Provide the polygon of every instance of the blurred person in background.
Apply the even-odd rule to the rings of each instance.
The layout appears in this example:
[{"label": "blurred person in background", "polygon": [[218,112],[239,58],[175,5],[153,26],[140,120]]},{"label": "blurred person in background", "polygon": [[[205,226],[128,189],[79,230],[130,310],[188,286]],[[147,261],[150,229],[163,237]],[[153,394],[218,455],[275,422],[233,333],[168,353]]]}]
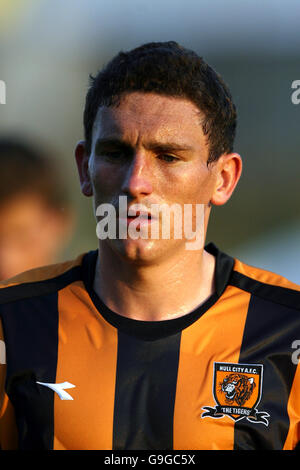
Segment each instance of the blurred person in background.
[{"label": "blurred person in background", "polygon": [[73,223],[73,217],[65,188],[62,184],[60,175],[53,160],[42,149],[25,139],[10,137],[0,137],[0,280],[10,278],[24,271],[40,266],[57,262],[65,245],[69,240],[72,233]]}]

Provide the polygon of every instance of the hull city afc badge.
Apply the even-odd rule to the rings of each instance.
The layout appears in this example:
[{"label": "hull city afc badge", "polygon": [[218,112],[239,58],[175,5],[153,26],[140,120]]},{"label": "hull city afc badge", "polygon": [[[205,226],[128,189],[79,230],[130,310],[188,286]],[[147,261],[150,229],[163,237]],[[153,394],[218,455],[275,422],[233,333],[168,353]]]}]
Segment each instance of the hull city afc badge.
[{"label": "hull city afc badge", "polygon": [[269,414],[263,411],[259,412],[257,408],[261,398],[263,378],[263,365],[259,364],[244,364],[226,363],[214,362],[213,390],[213,395],[217,405],[214,407],[205,406],[201,409],[205,410],[201,417],[221,418],[226,415],[235,421],[246,419],[251,422],[256,423],[262,423],[267,426],[269,423],[267,418]]}]

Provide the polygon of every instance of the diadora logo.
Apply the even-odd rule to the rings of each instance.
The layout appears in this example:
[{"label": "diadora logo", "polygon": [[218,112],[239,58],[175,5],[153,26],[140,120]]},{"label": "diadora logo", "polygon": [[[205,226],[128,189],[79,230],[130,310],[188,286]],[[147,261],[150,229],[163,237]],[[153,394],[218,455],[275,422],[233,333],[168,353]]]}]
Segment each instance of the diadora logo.
[{"label": "diadora logo", "polygon": [[38,381],[35,383],[42,385],[51,389],[58,394],[61,400],[73,400],[73,398],[70,394],[65,391],[65,389],[73,388],[76,386],[68,382],[60,383],[48,383],[38,382]]},{"label": "diadora logo", "polygon": [[214,407],[204,406],[203,409],[206,410],[201,417],[222,418],[225,414],[235,421],[237,421],[245,418],[249,421],[255,423],[264,423],[267,427],[269,423],[267,419],[270,415],[266,412],[259,412],[256,408],[261,399],[263,379],[263,365],[259,364],[246,364],[224,363],[214,362],[213,389],[213,395],[217,405]]}]

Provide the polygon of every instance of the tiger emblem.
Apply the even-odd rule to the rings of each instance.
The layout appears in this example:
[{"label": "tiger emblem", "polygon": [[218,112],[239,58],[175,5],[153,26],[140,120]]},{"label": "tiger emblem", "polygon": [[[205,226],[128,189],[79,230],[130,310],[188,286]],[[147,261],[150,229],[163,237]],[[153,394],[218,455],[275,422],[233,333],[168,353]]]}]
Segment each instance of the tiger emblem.
[{"label": "tiger emblem", "polygon": [[256,385],[254,380],[251,376],[250,378],[245,375],[238,373],[232,373],[227,375],[219,385],[220,386],[219,391],[225,394],[225,400],[227,404],[233,404],[235,401],[239,406],[243,406],[248,399],[250,398]]},{"label": "tiger emblem", "polygon": [[205,411],[201,414],[201,418],[209,417],[216,419],[221,419],[226,416],[237,422],[237,421],[244,420],[254,424],[261,423],[268,427],[270,414],[264,410],[258,410],[257,406],[259,405],[262,396],[263,376],[264,364],[227,363],[229,362],[214,362],[213,375],[213,397],[216,403],[215,406],[206,405],[201,408]]}]

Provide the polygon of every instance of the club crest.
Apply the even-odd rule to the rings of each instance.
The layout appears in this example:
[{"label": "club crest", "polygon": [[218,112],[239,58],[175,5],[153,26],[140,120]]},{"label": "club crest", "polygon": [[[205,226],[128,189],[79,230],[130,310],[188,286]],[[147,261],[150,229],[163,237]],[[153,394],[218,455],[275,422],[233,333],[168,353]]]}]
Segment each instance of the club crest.
[{"label": "club crest", "polygon": [[213,389],[213,395],[217,405],[215,407],[203,406],[204,413],[200,417],[222,418],[225,414],[235,421],[246,419],[251,422],[256,423],[262,423],[268,426],[269,422],[267,417],[271,416],[266,412],[258,412],[257,407],[261,398],[263,378],[263,365],[259,364],[246,364],[224,363],[214,362]]}]

